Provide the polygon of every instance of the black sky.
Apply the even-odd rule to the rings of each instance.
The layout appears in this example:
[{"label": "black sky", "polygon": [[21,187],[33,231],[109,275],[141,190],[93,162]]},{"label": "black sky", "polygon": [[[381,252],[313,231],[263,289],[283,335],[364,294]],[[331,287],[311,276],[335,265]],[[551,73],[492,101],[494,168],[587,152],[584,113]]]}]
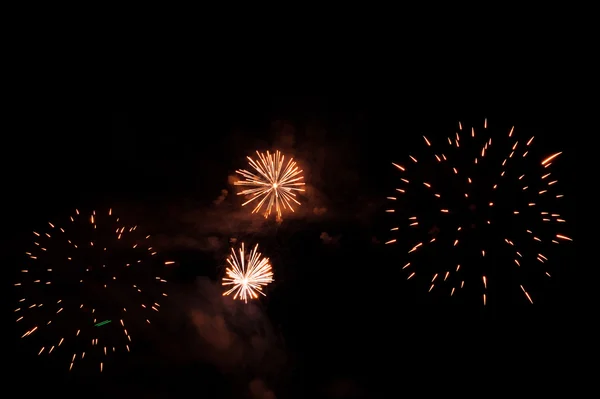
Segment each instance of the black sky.
[{"label": "black sky", "polygon": [[[194,91],[176,80],[170,87],[129,95],[127,90],[117,91],[102,104],[89,106],[69,102],[32,107],[24,112],[12,145],[18,156],[5,148],[6,180],[8,196],[15,202],[8,215],[10,230],[5,230],[6,253],[16,265],[34,225],[78,207],[115,207],[162,238],[163,250],[179,262],[173,276],[175,314],[150,338],[147,347],[102,377],[88,376],[68,377],[23,348],[15,349],[14,378],[40,381],[30,389],[54,395],[82,392],[115,397],[248,397],[252,380],[262,380],[279,398],[336,397],[385,397],[434,392],[494,392],[507,388],[514,392],[524,386],[533,393],[569,378],[569,371],[559,359],[570,350],[565,336],[567,286],[575,273],[575,245],[562,247],[559,282],[538,287],[540,301],[531,307],[524,299],[483,307],[475,296],[456,301],[430,295],[405,281],[403,252],[382,246],[389,228],[384,201],[397,176],[389,163],[422,143],[421,136],[442,137],[454,130],[459,120],[478,127],[486,117],[490,124],[526,132],[547,152],[565,151],[557,165],[563,178],[569,234],[575,236],[574,183],[575,141],[555,110],[556,106],[535,88],[515,93],[498,82],[492,87],[426,83],[386,88],[384,79],[375,79],[373,84],[329,96],[261,95],[253,88],[226,88],[217,94]],[[279,227],[248,215],[227,180],[254,150],[276,147],[287,150],[301,162],[311,188],[298,215],[284,220]],[[223,306],[213,284],[219,279],[230,238],[257,241],[273,259],[277,279],[266,299],[236,315]],[[206,315],[209,310],[224,316],[243,355],[228,362],[211,350],[215,337],[194,324],[194,310]],[[11,347],[21,344],[14,333],[10,335]],[[213,203],[227,189],[227,197],[219,204]],[[324,232],[333,239],[327,244],[320,238]],[[262,347],[251,341],[261,336]]]}]

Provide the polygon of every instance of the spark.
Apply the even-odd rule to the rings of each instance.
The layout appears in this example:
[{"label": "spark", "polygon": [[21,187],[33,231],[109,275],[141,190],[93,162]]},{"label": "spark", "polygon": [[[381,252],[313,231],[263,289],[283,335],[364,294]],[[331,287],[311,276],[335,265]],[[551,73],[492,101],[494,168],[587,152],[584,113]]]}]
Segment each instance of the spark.
[{"label": "spark", "polygon": [[285,156],[278,151],[273,154],[269,152],[261,153],[257,151],[258,160],[247,157],[250,165],[256,172],[250,172],[246,170],[237,170],[236,173],[240,174],[245,180],[237,181],[234,185],[250,187],[237,193],[249,198],[242,206],[252,203],[257,204],[251,213],[257,213],[265,206],[264,217],[267,218],[274,211],[278,220],[282,220],[282,214],[285,209],[294,212],[293,204],[300,205],[300,203],[296,198],[298,192],[305,192],[302,172],[292,157],[285,165]]},{"label": "spark", "polygon": [[562,152],[558,152],[548,157],[541,162],[542,165],[546,165],[548,164],[557,157],[562,154]]},{"label": "spark", "polygon": [[257,294],[266,295],[263,291],[264,287],[273,281],[273,276],[272,267],[268,258],[262,257],[258,250],[258,244],[246,255],[244,242],[237,253],[233,247],[231,253],[227,260],[230,266],[226,270],[226,275],[223,279],[222,286],[234,286],[223,293],[224,297],[233,293],[233,299],[240,299],[247,303],[249,299],[254,299],[259,298]]},{"label": "spark", "polygon": [[[562,198],[563,194],[553,193],[558,183],[546,169],[563,153],[559,151],[542,159],[541,165],[534,160],[534,136],[517,137],[514,126],[500,138],[487,136],[488,121],[486,117],[483,122],[484,131],[468,128],[459,122],[459,131],[452,136],[444,138],[441,144],[423,135],[422,146],[429,155],[415,153],[408,155],[406,160],[391,164],[402,172],[402,182],[406,184],[395,190],[414,199],[421,209],[430,204],[435,207],[427,212],[428,219],[411,216],[408,220],[408,225],[416,234],[427,233],[428,237],[407,248],[411,257],[427,256],[427,252],[434,250],[446,257],[461,256],[474,260],[473,253],[452,255],[441,251],[472,251],[473,245],[468,243],[474,239],[483,241],[486,247],[479,245],[480,261],[476,266],[465,268],[466,272],[478,275],[483,283],[482,297],[484,306],[490,299],[487,291],[490,281],[489,267],[499,259],[494,246],[488,247],[484,232],[502,233],[500,229],[514,227],[535,221],[543,224],[547,230],[533,233],[527,238],[533,242],[527,250],[523,247],[523,237],[519,235],[502,239],[513,248],[506,247],[510,254],[508,261],[522,273],[530,269],[533,261],[549,265],[548,257],[540,253],[543,245],[557,244],[574,240],[566,235],[552,233],[548,235],[548,228],[566,221],[559,213],[550,212],[539,212],[549,199]],[[458,264],[455,272],[439,269],[429,275],[428,291],[433,293],[445,291],[445,295],[453,296],[459,286],[464,287],[466,277]],[[406,222],[407,201],[399,202],[397,197],[388,197],[389,205],[385,212]],[[465,225],[462,219],[466,213],[479,215],[480,208],[485,214],[485,219]],[[416,276],[416,271],[422,267],[414,260],[401,267],[408,270],[407,281]],[[452,223],[459,224],[446,232],[446,227],[439,228],[431,218],[438,218],[442,226]],[[424,176],[423,171],[440,170],[442,174]],[[533,304],[531,296],[517,281],[527,300]],[[449,145],[452,154],[440,156],[442,147],[447,150]],[[513,201],[513,196],[516,206],[509,206],[505,202],[508,197]],[[385,244],[393,244],[399,241],[391,237]],[[417,157],[424,162],[423,168],[418,168]],[[405,168],[402,164],[414,162],[413,168]],[[486,171],[492,171],[496,179],[489,177]],[[550,278],[550,272],[537,270]],[[399,231],[400,227],[394,227],[390,231]],[[468,155],[466,151],[473,151],[473,155]],[[430,262],[433,268],[438,262]],[[527,170],[519,168],[526,165]]]}]

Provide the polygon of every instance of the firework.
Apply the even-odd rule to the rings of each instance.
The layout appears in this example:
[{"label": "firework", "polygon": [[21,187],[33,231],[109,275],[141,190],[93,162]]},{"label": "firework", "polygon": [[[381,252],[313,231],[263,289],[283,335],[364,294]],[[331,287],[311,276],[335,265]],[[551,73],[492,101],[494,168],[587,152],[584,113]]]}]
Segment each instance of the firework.
[{"label": "firework", "polygon": [[251,250],[249,254],[245,253],[244,242],[237,253],[233,247],[227,261],[230,267],[226,268],[226,277],[223,278],[223,286],[234,286],[223,293],[224,296],[234,294],[233,298],[242,300],[246,302],[250,299],[257,299],[259,294],[266,296],[262,288],[273,281],[273,276],[272,267],[268,258],[263,258],[258,251],[258,244]]},{"label": "firework", "polygon": [[237,194],[245,196],[249,199],[242,206],[252,203],[256,205],[251,213],[258,213],[264,207],[264,217],[267,218],[274,210],[277,220],[281,220],[283,210],[294,211],[292,204],[300,205],[295,193],[304,191],[304,185],[302,172],[291,157],[285,166],[285,157],[277,150],[274,155],[268,152],[263,153],[257,152],[258,160],[247,157],[250,166],[255,170],[255,174],[244,169],[235,171],[245,178],[234,185],[250,187],[241,191]]},{"label": "firework", "polygon": [[[32,345],[39,345],[39,354],[65,358],[71,371],[78,363],[92,365],[102,372],[109,357],[122,352],[129,352],[134,341],[132,332],[144,324],[150,324],[153,315],[160,311],[159,299],[167,296],[164,289],[166,280],[156,274],[157,262],[163,268],[163,262],[158,262],[156,251],[152,246],[150,236],[139,233],[137,226],[127,227],[111,211],[83,213],[77,210],[64,222],[48,222],[45,228],[33,232],[34,244],[27,253],[28,261],[21,271],[22,277],[15,285],[19,296],[18,307],[14,310],[17,323],[22,327],[24,332],[21,338],[33,341]],[[165,265],[174,263],[168,260]]]},{"label": "firework", "polygon": [[[487,303],[491,276],[500,276],[495,281],[502,281],[504,275],[511,276],[507,281],[516,281],[525,299],[534,304],[523,280],[531,280],[531,276],[551,276],[546,253],[550,246],[572,239],[560,233],[558,229],[565,219],[552,208],[564,195],[557,190],[557,182],[549,168],[559,157],[561,152],[541,157],[541,162],[534,162],[535,152],[532,148],[534,136],[520,141],[512,127],[508,133],[494,136],[487,134],[488,127],[486,119],[482,131],[464,129],[459,121],[458,132],[438,143],[423,136],[425,152],[420,156],[409,155],[407,164],[392,163],[401,173],[401,184],[396,190],[396,195],[387,198],[401,206],[386,211],[403,219],[405,224],[391,229],[395,233],[411,229],[417,238],[409,248],[410,262],[404,265],[409,280],[417,275],[428,274],[426,286],[429,291],[444,290],[451,296],[465,287],[465,280],[474,279],[473,284],[467,282],[482,299],[483,305]],[[397,239],[391,239],[385,244],[393,244]],[[409,214],[403,214],[407,208],[412,208]]]}]

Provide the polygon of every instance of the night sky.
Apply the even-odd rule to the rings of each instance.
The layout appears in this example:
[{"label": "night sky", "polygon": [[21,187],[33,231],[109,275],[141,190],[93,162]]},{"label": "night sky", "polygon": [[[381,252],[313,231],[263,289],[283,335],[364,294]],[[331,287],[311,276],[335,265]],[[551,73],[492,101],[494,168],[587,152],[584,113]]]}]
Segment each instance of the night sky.
[{"label": "night sky", "polygon": [[[223,398],[376,398],[473,392],[550,392],[571,377],[560,359],[569,352],[570,342],[564,337],[567,287],[575,272],[575,242],[548,251],[554,278],[532,278],[528,289],[536,302],[531,306],[510,276],[495,287],[484,309],[480,295],[469,292],[454,297],[427,291],[426,280],[406,280],[407,251],[414,240],[409,233],[395,238],[388,232],[395,222],[385,210],[400,177],[390,162],[407,163],[407,155],[424,151],[423,134],[436,141],[455,133],[459,120],[467,127],[480,127],[486,117],[490,126],[506,135],[511,126],[525,139],[535,135],[535,145],[541,155],[564,151],[554,166],[564,198],[560,213],[567,220],[562,233],[575,238],[574,173],[576,155],[573,137],[558,120],[552,103],[533,90],[520,93],[463,88],[434,86],[392,92],[367,90],[328,96],[266,96],[238,87],[216,95],[171,87],[134,96],[116,91],[113,102],[88,107],[74,102],[35,107],[23,114],[16,136],[16,156],[5,146],[5,158],[14,157],[4,168],[9,189],[5,194],[15,204],[4,212],[9,222],[3,233],[11,271],[18,270],[33,229],[41,223],[65,216],[75,208],[110,208],[156,235],[161,253],[177,262],[169,273],[171,295],[159,323],[148,330],[143,346],[98,375],[97,371],[68,373],[67,366],[37,357],[35,349],[20,341],[20,330],[10,327],[4,342],[11,347],[11,376],[23,391],[58,396],[167,398],[190,397]],[[245,157],[257,150],[279,149],[295,157],[304,170],[307,189],[296,214],[286,214],[281,224],[250,214],[231,183],[236,169],[246,167]],[[231,238],[260,244],[264,254],[272,259],[275,277],[266,297],[247,305],[222,298],[219,282]],[[436,253],[428,262],[445,262],[448,254]],[[399,239],[395,247],[382,244],[392,238]]]}]

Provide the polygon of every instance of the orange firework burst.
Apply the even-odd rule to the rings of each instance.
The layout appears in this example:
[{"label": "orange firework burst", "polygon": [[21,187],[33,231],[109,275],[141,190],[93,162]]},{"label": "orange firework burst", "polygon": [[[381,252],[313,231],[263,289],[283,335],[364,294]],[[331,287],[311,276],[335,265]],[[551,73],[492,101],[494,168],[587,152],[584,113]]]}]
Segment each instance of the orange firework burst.
[{"label": "orange firework burst", "polygon": [[37,347],[38,354],[60,358],[69,363],[69,371],[77,364],[98,367],[101,372],[111,355],[130,351],[135,330],[148,323],[160,309],[160,298],[167,296],[163,284],[168,282],[157,273],[164,272],[164,265],[171,265],[172,261],[158,261],[157,251],[151,245],[151,236],[140,232],[136,226],[126,226],[110,209],[102,212],[93,211],[84,213],[76,210],[67,220],[50,222],[33,232],[33,246],[27,253],[28,263],[21,271],[22,279],[14,284],[19,296],[18,307],[14,310],[17,323],[25,329],[22,337]]},{"label": "orange firework burst", "polygon": [[258,298],[258,294],[267,295],[262,291],[263,287],[273,282],[273,276],[272,267],[268,258],[261,257],[261,253],[257,253],[258,247],[258,243],[249,254],[245,254],[244,243],[242,243],[238,253],[232,248],[231,253],[227,260],[231,267],[226,269],[226,275],[228,276],[223,278],[223,286],[234,286],[227,291],[223,295],[227,295],[234,294],[234,299],[241,299],[247,303],[248,299],[254,299]]},{"label": "orange firework burst", "polygon": [[[457,133],[436,143],[423,135],[426,153],[418,156],[408,155],[411,166],[392,163],[402,174],[400,187],[396,189],[397,196],[392,196],[387,199],[403,205],[385,211],[397,215],[412,207],[411,213],[401,216],[418,237],[408,250],[412,260],[404,266],[411,280],[422,268],[434,267],[426,283],[430,293],[437,287],[445,288],[450,296],[464,287],[469,275],[480,283],[470,286],[482,299],[485,306],[491,276],[498,276],[498,281],[502,281],[500,272],[510,275],[507,281],[518,280],[519,290],[532,305],[534,300],[525,287],[530,274],[542,273],[551,278],[546,255],[547,245],[573,240],[555,230],[565,221],[559,213],[550,209],[563,194],[555,192],[558,182],[552,175],[549,168],[562,152],[542,157],[542,162],[527,162],[531,157],[533,137],[519,142],[512,127],[508,133],[495,137],[484,133],[488,128],[486,119],[481,134],[473,128],[465,132],[460,121]],[[395,227],[391,231],[397,232],[405,227]],[[386,244],[396,243],[396,239],[390,239]]]},{"label": "orange firework burst", "polygon": [[292,204],[300,205],[300,203],[296,198],[296,192],[303,192],[302,186],[304,186],[302,172],[291,157],[284,168],[285,157],[278,151],[274,154],[267,152],[263,153],[257,151],[258,159],[257,161],[247,156],[250,165],[257,173],[253,173],[246,170],[239,170],[235,171],[246,179],[241,181],[236,182],[235,185],[251,187],[238,193],[238,195],[243,195],[250,198],[242,205],[244,206],[255,201],[256,206],[251,213],[258,213],[264,205],[265,207],[264,215],[266,219],[274,209],[278,221],[282,219],[282,210],[287,210],[294,211]]}]

